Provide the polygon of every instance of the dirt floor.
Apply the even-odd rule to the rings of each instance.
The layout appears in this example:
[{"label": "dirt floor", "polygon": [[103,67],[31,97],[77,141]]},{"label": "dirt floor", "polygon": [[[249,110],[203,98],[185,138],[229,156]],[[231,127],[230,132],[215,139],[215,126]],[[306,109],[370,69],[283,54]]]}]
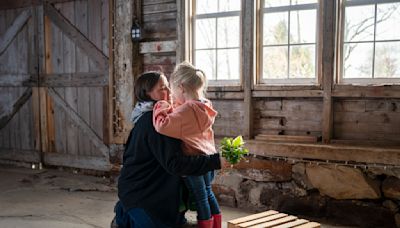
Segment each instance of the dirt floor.
[{"label": "dirt floor", "polygon": [[[87,228],[110,227],[110,223],[114,215],[113,208],[117,198],[115,186],[111,184],[108,178],[82,175],[71,170],[66,171],[51,169],[36,170],[5,165],[0,165],[0,227],[5,228],[41,228],[45,227],[62,228]],[[230,208],[222,207],[225,221],[251,214],[246,212]],[[195,213],[187,213],[188,220],[194,221]]]}]

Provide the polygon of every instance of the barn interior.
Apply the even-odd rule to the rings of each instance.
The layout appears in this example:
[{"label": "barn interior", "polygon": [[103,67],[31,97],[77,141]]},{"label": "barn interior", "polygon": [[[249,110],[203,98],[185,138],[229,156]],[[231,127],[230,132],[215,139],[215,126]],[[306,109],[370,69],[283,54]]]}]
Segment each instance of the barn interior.
[{"label": "barn interior", "polygon": [[117,199],[116,188],[126,141],[133,126],[130,117],[135,104],[134,93],[135,81],[142,72],[159,71],[169,78],[177,64],[187,60],[204,72],[208,79],[207,96],[218,113],[213,127],[217,149],[224,137],[243,136],[249,154],[237,164],[217,170],[213,185],[213,191],[226,214],[224,226],[231,219],[269,210],[273,210],[320,222],[326,227],[400,227],[400,0],[1,0],[0,8],[0,206],[0,227],[109,227],[114,215],[113,208]]}]

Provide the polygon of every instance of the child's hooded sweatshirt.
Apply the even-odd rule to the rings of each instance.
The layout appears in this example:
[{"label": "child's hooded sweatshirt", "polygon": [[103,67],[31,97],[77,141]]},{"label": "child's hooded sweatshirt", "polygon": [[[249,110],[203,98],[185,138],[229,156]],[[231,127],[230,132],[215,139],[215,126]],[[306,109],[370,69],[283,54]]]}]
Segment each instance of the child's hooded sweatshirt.
[{"label": "child's hooded sweatshirt", "polygon": [[186,155],[212,154],[216,153],[216,150],[214,140],[214,134],[212,128],[217,112],[217,111],[213,109],[210,100],[205,100],[199,101],[191,100],[175,108],[166,101],[158,101],[154,107],[153,116],[153,123],[156,131],[164,135],[183,140],[182,149]]}]

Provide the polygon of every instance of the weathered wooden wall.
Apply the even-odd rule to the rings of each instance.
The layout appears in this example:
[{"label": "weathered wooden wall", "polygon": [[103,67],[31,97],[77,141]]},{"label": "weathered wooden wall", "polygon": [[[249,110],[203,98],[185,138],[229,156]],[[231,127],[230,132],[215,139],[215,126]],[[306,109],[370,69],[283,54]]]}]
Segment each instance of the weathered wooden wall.
[{"label": "weathered wooden wall", "polygon": [[0,147],[2,152],[0,158],[18,157],[21,161],[38,161],[38,147],[40,143],[38,132],[38,127],[34,122],[34,117],[37,112],[37,102],[32,95],[32,89],[28,86],[23,85],[23,82],[29,80],[32,69],[30,68],[29,63],[32,62],[32,45],[34,42],[34,22],[29,8],[22,8],[18,9],[10,9],[0,10],[0,35],[1,39],[0,66]]}]

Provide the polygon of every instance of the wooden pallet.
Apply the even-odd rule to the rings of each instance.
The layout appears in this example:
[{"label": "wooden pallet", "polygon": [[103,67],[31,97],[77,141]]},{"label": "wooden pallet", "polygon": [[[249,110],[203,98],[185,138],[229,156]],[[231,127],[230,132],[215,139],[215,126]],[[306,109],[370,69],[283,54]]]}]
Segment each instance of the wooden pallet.
[{"label": "wooden pallet", "polygon": [[279,211],[270,210],[264,212],[236,219],[228,221],[228,228],[273,228],[289,228],[293,227],[300,228],[319,228],[320,224],[315,222],[311,222],[304,219],[300,219],[295,216],[290,215],[278,212]]}]

